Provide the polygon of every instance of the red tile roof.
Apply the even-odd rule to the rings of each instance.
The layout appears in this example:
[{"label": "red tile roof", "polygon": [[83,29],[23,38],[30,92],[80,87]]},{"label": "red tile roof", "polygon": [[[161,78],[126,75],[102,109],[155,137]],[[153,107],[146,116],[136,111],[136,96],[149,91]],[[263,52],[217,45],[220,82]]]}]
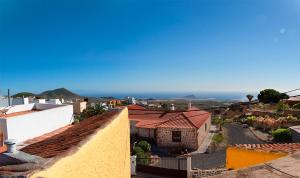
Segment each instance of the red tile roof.
[{"label": "red tile roof", "polygon": [[183,112],[183,114],[195,127],[200,128],[205,121],[209,118],[211,117],[211,113],[205,111],[199,110],[189,110],[191,111]]},{"label": "red tile roof", "polygon": [[300,143],[286,143],[282,144],[241,144],[235,145],[236,148],[240,148],[249,150],[253,150],[269,152],[277,152],[290,153],[288,154],[293,153],[297,151],[300,151]]},{"label": "red tile roof", "polygon": [[86,140],[90,136],[94,133],[103,125],[112,119],[120,111],[110,111],[100,115],[94,116],[90,118],[84,120],[60,133],[41,141],[27,146],[21,149],[23,152],[34,155],[39,156],[43,158],[50,158],[62,155],[72,148],[73,146],[75,149],[78,144],[79,146],[81,142]]},{"label": "red tile roof", "polygon": [[129,110],[129,119],[137,122],[136,127],[141,128],[155,128],[159,127],[178,128],[200,128],[205,121],[211,117],[211,115],[209,112],[198,110],[191,110],[183,112],[181,111],[162,111],[142,110]]},{"label": "red tile roof", "polygon": [[128,110],[145,110],[146,108],[142,106],[133,104],[131,105],[129,105],[127,106]]}]

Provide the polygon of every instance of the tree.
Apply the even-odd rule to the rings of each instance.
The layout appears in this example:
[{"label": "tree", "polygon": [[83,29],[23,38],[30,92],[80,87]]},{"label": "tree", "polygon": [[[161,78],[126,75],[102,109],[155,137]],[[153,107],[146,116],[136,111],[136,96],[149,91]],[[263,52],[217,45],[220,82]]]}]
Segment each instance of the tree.
[{"label": "tree", "polygon": [[259,95],[258,96],[258,100],[263,103],[277,103],[282,99],[287,99],[290,97],[287,94],[281,93],[273,89],[266,89],[262,91],[261,91]]},{"label": "tree", "polygon": [[248,98],[249,102],[250,104],[254,96],[250,94],[249,93],[246,97]]}]

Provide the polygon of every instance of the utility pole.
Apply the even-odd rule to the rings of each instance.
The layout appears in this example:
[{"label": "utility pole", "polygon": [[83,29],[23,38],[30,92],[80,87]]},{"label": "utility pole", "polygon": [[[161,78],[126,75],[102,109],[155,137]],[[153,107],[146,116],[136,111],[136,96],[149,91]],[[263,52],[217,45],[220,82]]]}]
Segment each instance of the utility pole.
[{"label": "utility pole", "polygon": [[11,106],[11,102],[10,93],[10,89],[8,89],[8,105]]}]

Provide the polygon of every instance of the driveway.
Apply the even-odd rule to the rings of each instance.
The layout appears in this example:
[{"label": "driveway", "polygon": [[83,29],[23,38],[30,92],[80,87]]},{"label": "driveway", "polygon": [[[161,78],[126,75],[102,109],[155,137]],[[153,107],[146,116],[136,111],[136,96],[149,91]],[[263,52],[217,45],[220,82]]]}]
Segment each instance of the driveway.
[{"label": "driveway", "polygon": [[[223,129],[226,134],[224,137],[229,145],[240,144],[259,144],[263,143],[263,142],[257,139],[248,128],[242,128],[242,126],[238,124],[234,123],[230,123],[225,125]],[[193,154],[192,157],[192,167],[194,168],[205,169],[209,169],[225,167],[226,161],[226,149],[223,149],[216,152],[207,154]]]}]

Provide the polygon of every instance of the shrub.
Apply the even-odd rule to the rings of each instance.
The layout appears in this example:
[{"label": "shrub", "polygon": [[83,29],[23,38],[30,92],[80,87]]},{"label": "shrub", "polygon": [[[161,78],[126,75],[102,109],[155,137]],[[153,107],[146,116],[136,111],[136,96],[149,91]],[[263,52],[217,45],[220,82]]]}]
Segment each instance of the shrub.
[{"label": "shrub", "polygon": [[249,123],[250,125],[254,122],[256,121],[256,116],[248,116],[246,121],[248,125]]},{"label": "shrub", "polygon": [[289,109],[289,105],[287,104],[282,103],[284,102],[279,102],[277,105],[277,112],[282,112],[288,109]]},{"label": "shrub", "polygon": [[212,139],[214,143],[218,143],[217,144],[222,142],[224,138],[222,134],[220,133],[216,134],[215,134]]},{"label": "shrub", "polygon": [[151,150],[151,145],[146,141],[140,141],[138,144],[139,147],[143,149],[144,152],[150,152]]},{"label": "shrub", "polygon": [[260,102],[267,103],[277,103],[282,99],[287,99],[290,97],[287,94],[281,93],[273,89],[266,89],[262,91],[261,91],[259,95],[258,94],[258,99]]},{"label": "shrub", "polygon": [[290,130],[286,129],[278,129],[274,131],[273,130],[272,135],[273,137],[276,142],[286,142],[291,141],[292,137],[292,134]]},{"label": "shrub", "polygon": [[131,154],[135,155],[139,155],[144,154],[144,152],[142,148],[137,146],[136,145],[133,149],[133,153]]},{"label": "shrub", "polygon": [[291,108],[296,109],[300,109],[300,103],[293,105],[293,107]]}]

